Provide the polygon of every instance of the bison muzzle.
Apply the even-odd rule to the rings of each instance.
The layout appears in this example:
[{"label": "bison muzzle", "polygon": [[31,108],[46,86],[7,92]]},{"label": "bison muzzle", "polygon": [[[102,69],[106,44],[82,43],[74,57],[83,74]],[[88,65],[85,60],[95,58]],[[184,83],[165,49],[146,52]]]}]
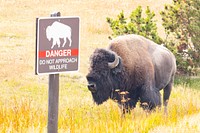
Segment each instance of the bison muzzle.
[{"label": "bison muzzle", "polygon": [[141,36],[131,34],[133,35],[128,35],[120,36],[112,40],[109,45],[108,49],[96,49],[92,55],[90,59],[90,69],[88,75],[86,76],[88,83],[88,89],[89,89],[96,104],[101,104],[110,98],[117,101],[121,105],[121,98],[118,92],[114,91],[117,90],[124,91],[128,92],[126,96],[129,100],[125,104],[126,109],[131,109],[135,107],[137,102],[140,101],[142,107],[146,109],[151,110],[158,106],[161,106],[161,101],[160,90],[164,88],[163,100],[166,112],[168,102],[172,88],[173,83],[176,70],[176,61],[174,55],[166,48],[153,42],[152,41]]}]

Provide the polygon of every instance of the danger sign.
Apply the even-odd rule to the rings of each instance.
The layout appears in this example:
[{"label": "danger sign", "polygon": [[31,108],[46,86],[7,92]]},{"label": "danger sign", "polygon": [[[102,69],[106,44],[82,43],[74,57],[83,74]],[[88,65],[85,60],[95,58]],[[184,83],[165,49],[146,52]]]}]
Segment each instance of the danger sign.
[{"label": "danger sign", "polygon": [[36,21],[36,70],[36,74],[53,74],[71,71],[77,71],[79,66],[79,17],[50,17],[46,18],[37,18]]}]

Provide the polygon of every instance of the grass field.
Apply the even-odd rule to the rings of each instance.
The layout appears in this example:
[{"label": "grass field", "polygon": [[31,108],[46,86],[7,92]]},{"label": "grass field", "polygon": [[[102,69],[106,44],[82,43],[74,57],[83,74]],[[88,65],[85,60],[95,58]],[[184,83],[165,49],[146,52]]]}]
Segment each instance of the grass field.
[{"label": "grass field", "polygon": [[[54,11],[60,11],[62,16],[80,16],[81,20],[80,47],[81,62],[80,67],[80,71],[76,73],[62,74],[60,76],[59,121],[59,133],[105,133],[117,133],[128,132],[145,133],[150,132],[154,133],[161,132],[183,133],[200,132],[200,127],[198,123],[200,122],[200,91],[198,91],[198,84],[194,85],[196,89],[190,89],[191,86],[180,84],[174,87],[169,104],[169,112],[168,116],[163,116],[163,109],[154,112],[150,114],[145,113],[142,109],[138,107],[129,114],[122,118],[117,104],[110,100],[104,104],[100,106],[95,105],[89,92],[86,87],[86,81],[85,76],[88,71],[89,63],[89,57],[96,47],[106,47],[109,41],[108,37],[111,33],[109,26],[106,22],[106,17],[114,17],[123,10],[125,14],[129,15],[131,11],[139,5],[145,7],[148,5],[155,11],[160,35],[164,37],[164,33],[161,24],[159,13],[163,8],[165,3],[169,3],[172,1],[160,0],[148,0],[144,1],[128,0],[112,0],[108,1],[98,0],[91,1],[85,0],[63,1],[59,0],[41,1],[37,0],[33,1],[15,0],[0,0],[0,48],[0,102],[0,132],[5,133],[47,132],[47,117],[48,79],[48,75],[40,76],[34,75],[35,59],[35,25],[36,17],[42,17],[47,16]],[[200,81],[195,81],[195,83]]]}]

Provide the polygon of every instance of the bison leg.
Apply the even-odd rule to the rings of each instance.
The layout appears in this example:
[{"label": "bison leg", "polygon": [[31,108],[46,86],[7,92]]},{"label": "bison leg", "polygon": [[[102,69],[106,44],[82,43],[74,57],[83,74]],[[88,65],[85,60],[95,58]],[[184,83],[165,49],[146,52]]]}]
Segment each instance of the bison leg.
[{"label": "bison leg", "polygon": [[134,100],[130,99],[130,100],[124,103],[119,103],[118,105],[122,112],[122,115],[129,113],[131,113],[131,110],[135,108],[137,101],[138,100]]},{"label": "bison leg", "polygon": [[165,114],[167,115],[167,107],[169,98],[171,93],[173,82],[170,82],[164,89],[163,99],[164,109]]},{"label": "bison leg", "polygon": [[62,47],[64,47],[66,43],[66,38],[63,38],[64,41]]},{"label": "bison leg", "polygon": [[53,48],[56,44],[56,42],[53,38],[53,43],[51,47],[52,50]]},{"label": "bison leg", "polygon": [[149,110],[147,111],[155,109],[155,107],[158,107],[156,106],[160,107],[161,105],[161,96],[159,91],[153,90],[155,91],[149,90],[145,90],[147,91],[143,91],[141,94],[140,99],[141,104],[140,106],[145,110]]},{"label": "bison leg", "polygon": [[57,38],[55,40],[58,46],[59,48],[60,46],[60,40],[61,39]]},{"label": "bison leg", "polygon": [[54,38],[53,40],[53,44],[51,48],[51,49],[57,44],[59,48],[60,46],[60,39],[58,38]]},{"label": "bison leg", "polygon": [[72,43],[71,37],[68,37],[69,43],[70,48],[71,46],[71,41]]}]

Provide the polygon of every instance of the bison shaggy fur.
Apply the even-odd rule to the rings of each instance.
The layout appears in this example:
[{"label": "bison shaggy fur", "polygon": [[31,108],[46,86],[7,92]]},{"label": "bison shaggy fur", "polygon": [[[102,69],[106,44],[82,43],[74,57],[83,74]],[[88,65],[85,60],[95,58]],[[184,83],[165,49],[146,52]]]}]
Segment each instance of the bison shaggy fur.
[{"label": "bison shaggy fur", "polygon": [[135,107],[137,102],[140,101],[142,107],[146,109],[151,110],[157,106],[161,106],[161,99],[160,90],[164,89],[163,98],[164,105],[166,112],[169,97],[171,92],[175,74],[176,70],[176,61],[174,56],[168,49],[163,46],[157,44],[152,41],[141,36],[132,34],[133,35],[128,35],[120,36],[112,40],[111,41],[109,47],[106,49],[96,49],[92,55],[90,59],[90,67],[89,72],[86,77],[88,82],[88,88],[91,92],[93,99],[97,104],[101,104],[110,98],[117,101],[121,105],[121,98],[118,92],[116,92],[116,88],[120,90],[120,92],[126,91],[129,93],[125,96],[130,99],[124,104],[127,109],[131,109]]}]

